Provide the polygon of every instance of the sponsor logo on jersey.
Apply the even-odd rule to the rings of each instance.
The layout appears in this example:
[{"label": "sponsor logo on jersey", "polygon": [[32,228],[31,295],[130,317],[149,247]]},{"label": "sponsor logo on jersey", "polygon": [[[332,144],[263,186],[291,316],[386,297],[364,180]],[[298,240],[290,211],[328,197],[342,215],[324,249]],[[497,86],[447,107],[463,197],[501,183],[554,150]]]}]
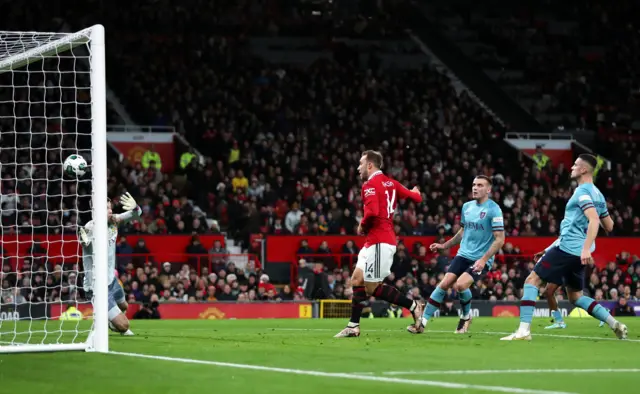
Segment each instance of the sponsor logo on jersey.
[{"label": "sponsor logo on jersey", "polygon": [[394,185],[394,183],[390,181],[386,181],[382,183],[383,186],[388,187],[393,187]]},{"label": "sponsor logo on jersey", "polygon": [[468,222],[465,226],[465,228],[468,228],[472,230],[483,230],[485,229],[482,223],[470,222]]},{"label": "sponsor logo on jersey", "polygon": [[503,217],[494,217],[492,220],[492,224],[495,225],[503,225]]},{"label": "sponsor logo on jersey", "polygon": [[364,190],[364,194],[365,198],[371,196],[375,195],[375,188],[368,188]]}]

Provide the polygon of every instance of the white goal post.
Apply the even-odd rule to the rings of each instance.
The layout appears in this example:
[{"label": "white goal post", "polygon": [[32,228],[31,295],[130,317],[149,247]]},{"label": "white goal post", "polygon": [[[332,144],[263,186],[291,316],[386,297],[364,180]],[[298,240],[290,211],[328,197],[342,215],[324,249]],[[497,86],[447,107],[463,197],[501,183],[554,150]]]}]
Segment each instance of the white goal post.
[{"label": "white goal post", "polygon": [[[108,352],[107,215],[106,86],[105,67],[105,34],[103,25],[95,25],[75,33],[18,32],[0,31],[0,165],[0,239],[0,353],[78,350]],[[88,218],[94,220],[94,272],[93,299],[83,292],[81,250],[76,235],[77,225],[85,224]],[[90,173],[79,179],[62,172],[62,162],[72,153],[83,154],[89,165]],[[85,317],[71,311],[85,310]]]}]

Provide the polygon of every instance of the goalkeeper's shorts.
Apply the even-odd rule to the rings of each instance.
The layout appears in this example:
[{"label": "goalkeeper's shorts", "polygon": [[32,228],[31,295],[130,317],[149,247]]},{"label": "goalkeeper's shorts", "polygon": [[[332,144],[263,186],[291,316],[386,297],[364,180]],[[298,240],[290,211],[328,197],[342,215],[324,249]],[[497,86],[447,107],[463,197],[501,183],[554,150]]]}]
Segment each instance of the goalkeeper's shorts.
[{"label": "goalkeeper's shorts", "polygon": [[[109,286],[108,291],[108,313],[110,321],[121,313],[121,311],[118,306],[118,304],[122,303],[126,300],[124,291],[118,279],[114,278],[114,279]],[[89,290],[86,294],[88,299],[93,299],[93,292]]]}]

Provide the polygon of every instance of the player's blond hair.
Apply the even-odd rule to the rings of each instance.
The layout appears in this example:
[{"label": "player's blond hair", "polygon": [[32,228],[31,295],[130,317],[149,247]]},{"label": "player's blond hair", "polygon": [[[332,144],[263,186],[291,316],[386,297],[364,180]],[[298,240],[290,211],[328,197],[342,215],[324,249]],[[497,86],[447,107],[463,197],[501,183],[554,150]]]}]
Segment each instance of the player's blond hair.
[{"label": "player's blond hair", "polygon": [[362,153],[362,156],[366,157],[366,160],[374,165],[377,169],[382,169],[383,165],[383,158],[382,154],[378,151],[371,150],[367,150]]}]

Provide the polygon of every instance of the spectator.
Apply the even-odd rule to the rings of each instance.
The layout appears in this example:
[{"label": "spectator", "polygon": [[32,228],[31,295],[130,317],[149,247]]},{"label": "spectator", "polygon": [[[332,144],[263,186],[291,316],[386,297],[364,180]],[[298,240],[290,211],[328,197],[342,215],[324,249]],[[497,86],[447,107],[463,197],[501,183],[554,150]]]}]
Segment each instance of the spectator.
[{"label": "spectator", "polygon": [[221,293],[220,292],[217,296],[218,301],[234,301],[238,298],[232,294],[232,290],[230,285],[229,284],[225,284]]},{"label": "spectator", "polygon": [[159,300],[158,296],[154,294],[150,299],[150,302],[144,304],[140,310],[136,312],[133,318],[136,319],[160,319],[161,317],[158,309],[159,305]]},{"label": "spectator", "polygon": [[145,264],[147,260],[146,256],[149,256],[150,252],[146,245],[144,238],[139,238],[136,245],[133,249],[133,254],[136,256],[132,259],[135,266],[140,266]]},{"label": "spectator", "polygon": [[314,250],[309,247],[308,240],[304,239],[300,241],[300,246],[297,252],[297,254],[302,255],[310,255],[314,254]]},{"label": "spectator", "polygon": [[248,190],[249,183],[242,170],[238,170],[236,174],[232,177],[232,183],[233,191],[235,192]]},{"label": "spectator", "polygon": [[224,247],[222,245],[221,241],[215,240],[213,245],[209,252],[210,260],[213,265],[216,271],[224,267],[228,261],[228,250]]},{"label": "spectator", "polygon": [[128,244],[126,236],[121,236],[117,245],[116,248],[117,259],[118,267],[117,266],[118,271],[123,272],[126,268],[132,261],[132,254],[134,253],[134,249]]},{"label": "spectator", "polygon": [[265,294],[266,293],[271,290],[275,292],[275,286],[269,282],[269,276],[266,274],[262,274],[260,277],[260,282],[258,286],[259,289],[264,289]]},{"label": "spectator", "polygon": [[628,302],[626,298],[623,297],[618,300],[618,303],[614,311],[613,315],[617,317],[620,316],[636,316],[635,312],[633,310],[628,304]]},{"label": "spectator", "polygon": [[301,221],[303,214],[298,208],[298,203],[293,203],[291,210],[286,214],[285,221],[285,228],[290,234],[294,234],[296,229],[299,225]]},{"label": "spectator", "polygon": [[203,255],[207,255],[207,251],[204,247],[200,242],[200,237],[196,234],[192,234],[191,240],[189,244],[186,248],[186,253],[189,255],[196,256],[189,259],[190,262],[199,266],[207,264],[207,258]]}]

